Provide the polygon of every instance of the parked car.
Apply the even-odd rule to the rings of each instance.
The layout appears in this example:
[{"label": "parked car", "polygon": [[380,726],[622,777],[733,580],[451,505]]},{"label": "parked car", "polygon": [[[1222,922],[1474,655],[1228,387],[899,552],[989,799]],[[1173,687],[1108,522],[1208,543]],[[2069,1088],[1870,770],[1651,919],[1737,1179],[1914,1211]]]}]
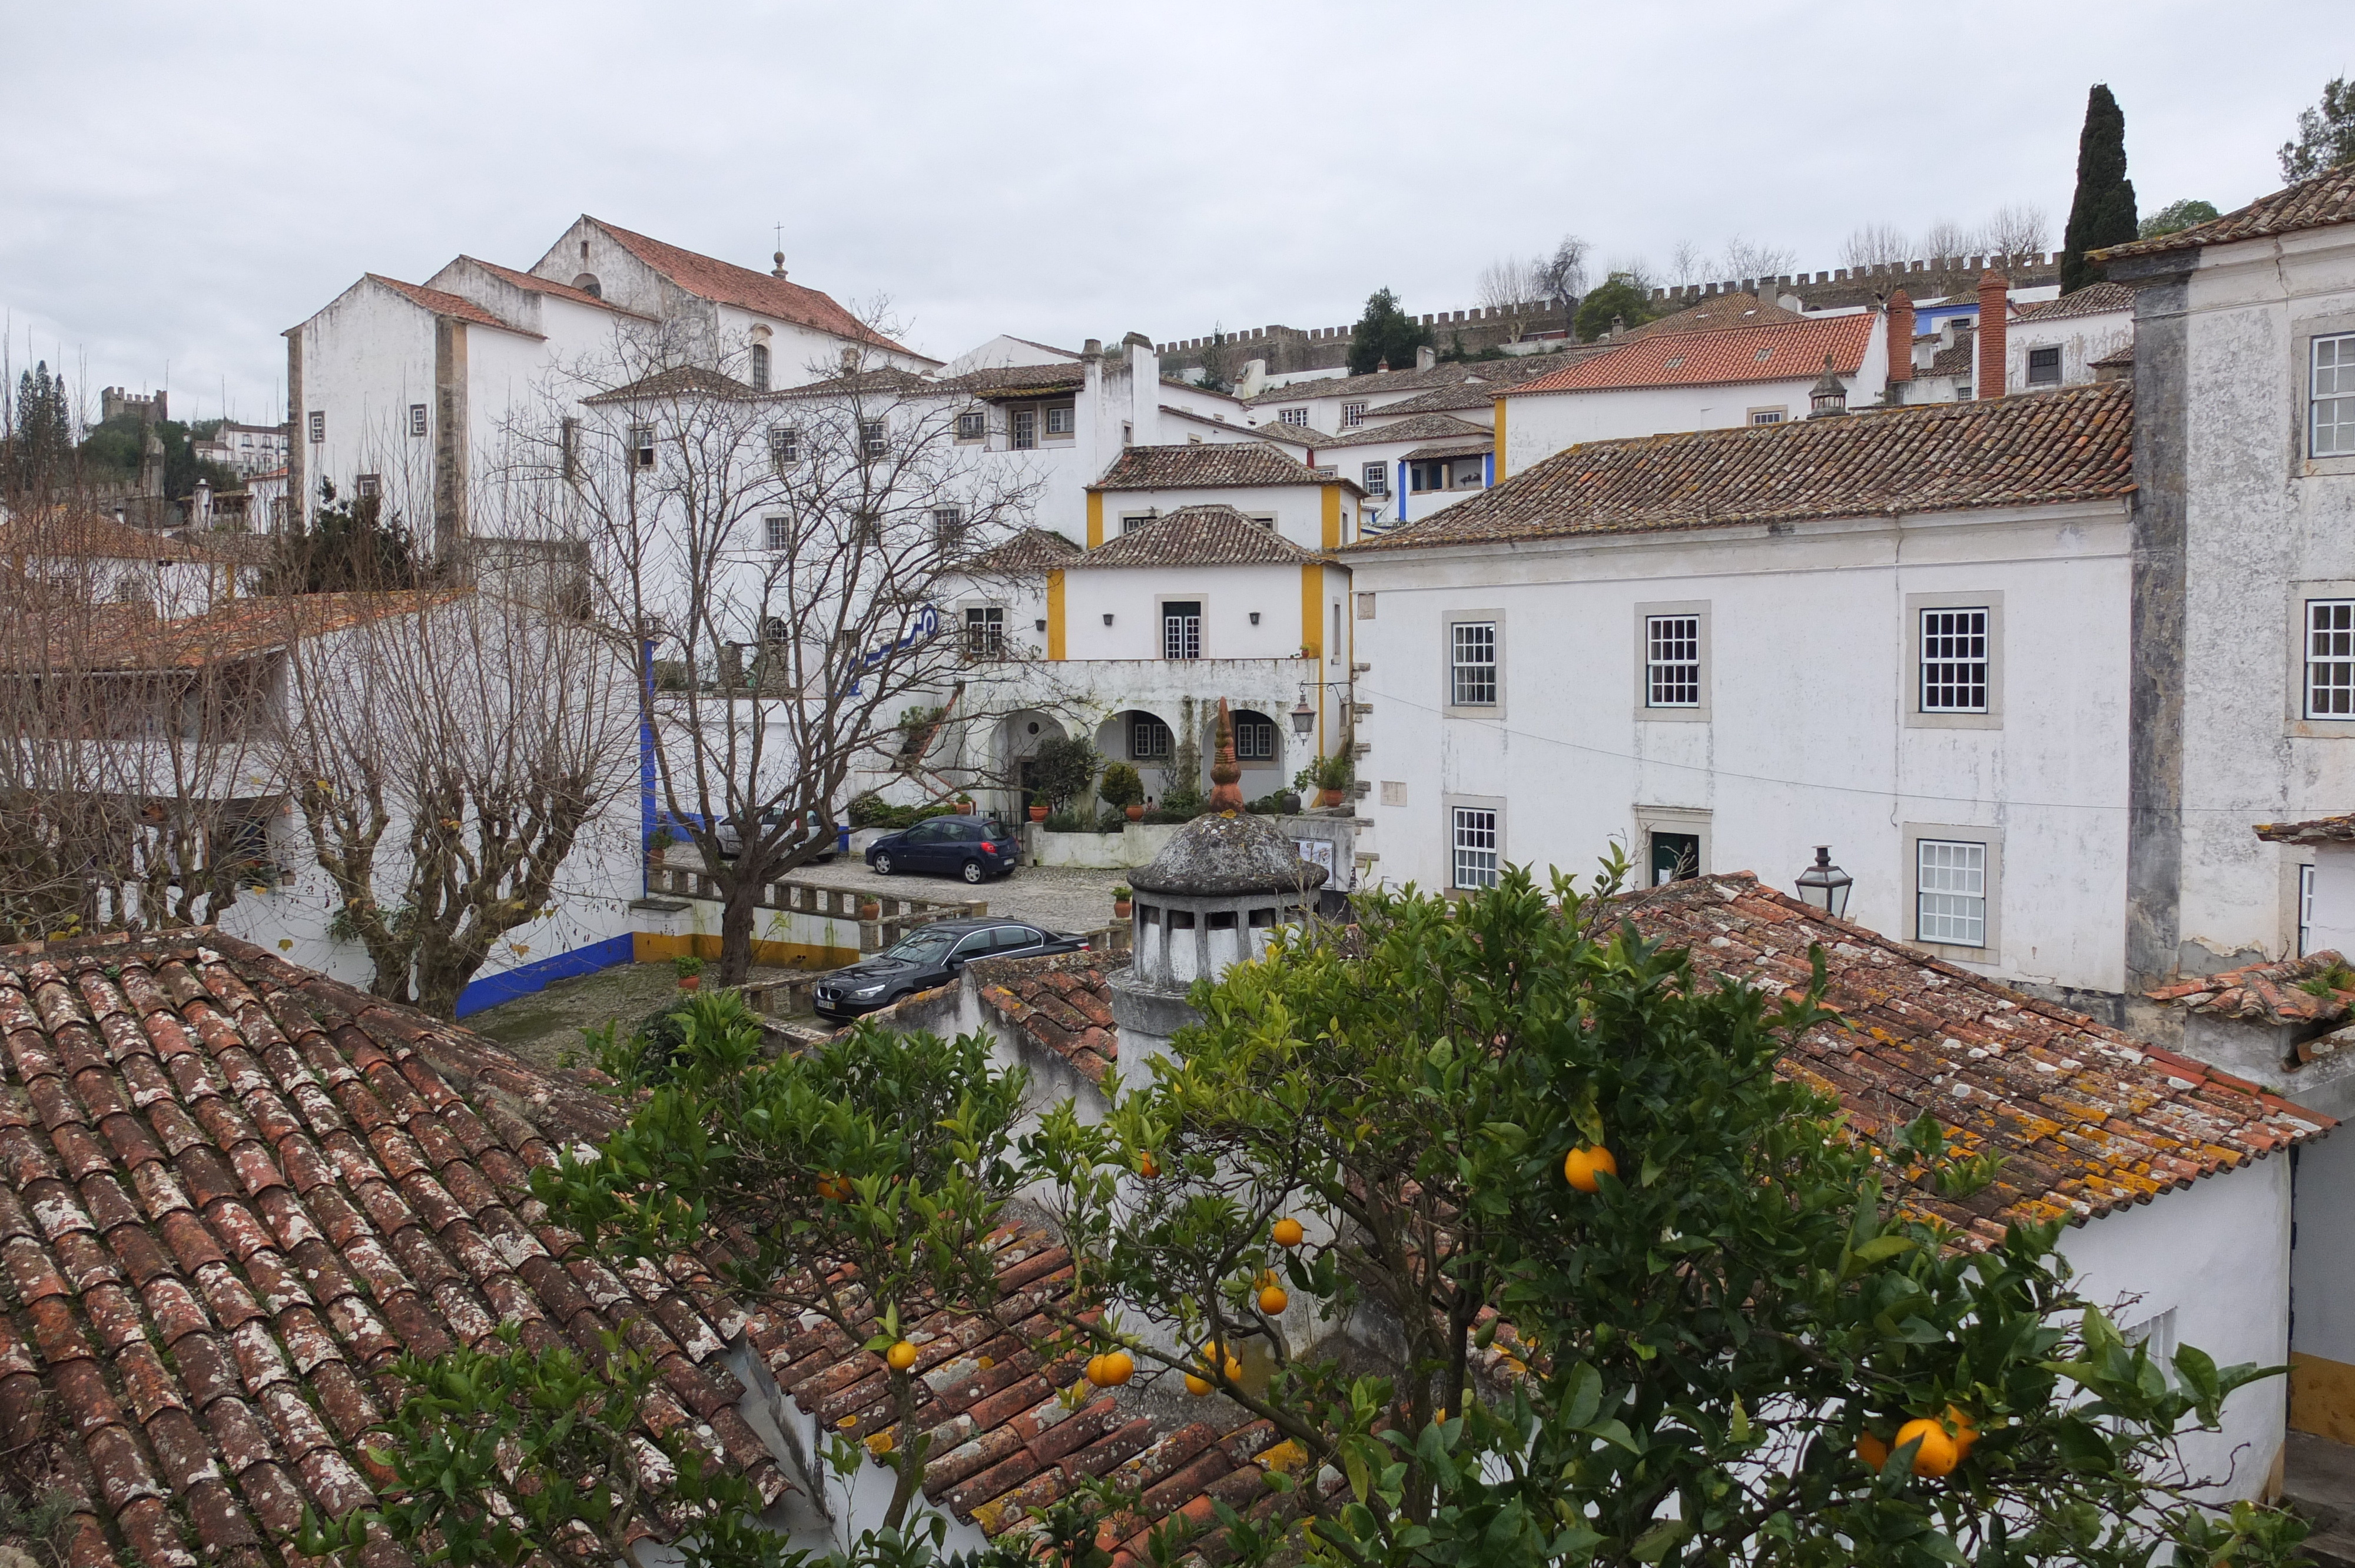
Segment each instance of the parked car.
[{"label": "parked car", "polygon": [[[804,814],[803,835],[825,837],[825,845],[814,858],[814,863],[822,863],[831,861],[837,853],[835,836],[826,832],[817,813],[812,810]],[[742,847],[741,837],[733,821],[723,819],[716,828],[721,854],[730,859],[740,853]],[[784,811],[783,806],[773,806],[762,813],[761,819],[761,832],[763,837],[784,819]]]},{"label": "parked car", "polygon": [[968,884],[979,884],[991,876],[1011,873],[1019,863],[1019,841],[1004,824],[990,819],[964,815],[933,817],[907,829],[872,841],[866,852],[866,863],[879,874],[893,874],[904,871],[961,875]]},{"label": "parked car", "polygon": [[1000,917],[976,916],[932,922],[918,927],[885,952],[822,978],[813,989],[813,1010],[822,1017],[839,1022],[881,1008],[908,994],[952,981],[966,962],[981,958],[1027,957],[1086,950],[1086,940],[1058,934],[1032,925]]}]

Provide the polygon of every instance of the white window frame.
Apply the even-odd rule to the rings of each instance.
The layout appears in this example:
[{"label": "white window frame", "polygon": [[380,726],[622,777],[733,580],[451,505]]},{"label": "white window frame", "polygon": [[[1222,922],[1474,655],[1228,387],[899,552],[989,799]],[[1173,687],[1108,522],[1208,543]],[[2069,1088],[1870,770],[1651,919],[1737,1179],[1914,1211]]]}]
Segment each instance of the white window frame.
[{"label": "white window frame", "polygon": [[1505,801],[1500,798],[1450,795],[1444,798],[1444,846],[1446,858],[1448,891],[1457,893],[1480,891],[1497,885],[1506,864]]},{"label": "white window frame", "polygon": [[1143,514],[1123,514],[1119,519],[1121,526],[1120,532],[1124,535],[1157,521],[1159,516],[1156,511]]},{"label": "white window frame", "polygon": [[[2003,726],[2005,651],[2003,593],[1999,590],[1907,594],[1905,602],[1908,660],[1900,706],[1907,727],[1996,729]],[[1923,707],[1925,670],[1924,620],[1929,612],[1979,609],[1986,613],[1986,676],[1984,705],[1976,709]]]},{"label": "white window frame", "polygon": [[[2303,601],[2300,631],[2301,715],[2305,720],[2343,724],[2355,722],[2355,597],[2309,597]],[[2317,704],[2318,675],[2328,683],[2323,687],[2332,700],[2326,704]]]},{"label": "white window frame", "polygon": [[[1955,961],[1983,966],[1999,964],[2001,932],[2003,834],[2001,829],[1978,825],[1908,823],[1902,828],[1903,874],[1906,900],[1902,939],[1923,949]],[[1922,843],[1977,845],[1980,850],[1981,942],[1976,945],[1923,936]],[[1940,896],[1938,890],[1930,889],[1930,896]]]},{"label": "white window frame", "polygon": [[790,549],[792,545],[790,518],[783,515],[768,515],[763,518],[764,548],[771,553],[781,553]]},{"label": "white window frame", "polygon": [[[2307,372],[2307,455],[2314,459],[2355,458],[2355,333],[2318,333],[2308,340]],[[2326,370],[2331,381],[2328,391],[2323,385]],[[2332,364],[2324,366],[2327,348]],[[2324,421],[2327,404],[2331,418]]]},{"label": "white window frame", "polygon": [[1765,426],[1786,422],[1789,418],[1787,405],[1753,408],[1746,410],[1746,423],[1751,426]]},{"label": "white window frame", "polygon": [[629,435],[632,461],[635,468],[642,471],[654,469],[656,463],[655,429],[651,425],[640,424],[630,427]]},{"label": "white window frame", "polygon": [[957,415],[956,440],[962,443],[986,440],[987,433],[987,416],[986,410],[964,410]]},{"label": "white window frame", "polygon": [[355,479],[355,500],[381,499],[382,484],[380,474],[375,472],[358,473]]},{"label": "white window frame", "polygon": [[801,434],[798,427],[785,424],[775,424],[769,427],[767,437],[773,462],[781,469],[799,462],[802,457]]},{"label": "white window frame", "polygon": [[1019,450],[1036,450],[1039,443],[1039,411],[1035,406],[1023,406],[1008,409],[1009,449]]},{"label": "white window frame", "polygon": [[1354,402],[1345,402],[1341,407],[1341,423],[1344,429],[1359,429],[1364,425],[1367,406],[1363,401]]},{"label": "white window frame", "polygon": [[2314,863],[2307,863],[2297,865],[2296,906],[2296,957],[2304,958],[2311,949],[2313,910],[2317,869]]},{"label": "white window frame", "polygon": [[1003,607],[993,605],[974,605],[964,608],[962,619],[965,655],[973,659],[996,659],[1004,657],[1007,649],[1005,611]]},{"label": "white window frame", "polygon": [[1076,411],[1073,404],[1054,404],[1044,408],[1043,434],[1050,437],[1065,437],[1076,435]]},{"label": "white window frame", "polygon": [[2310,738],[2355,738],[2355,712],[2345,715],[2316,715],[2311,700],[2311,616],[2313,606],[2325,603],[2355,602],[2355,578],[2294,581],[2289,585],[2283,623],[2286,678],[2284,684],[2285,735]]},{"label": "white window frame", "polygon": [[1387,496],[1389,493],[1389,466],[1387,462],[1367,462],[1362,465],[1362,486],[1369,496]]},{"label": "white window frame", "polygon": [[[422,438],[428,435],[430,428],[430,414],[428,405],[421,403],[408,406],[408,434],[413,439]],[[249,436],[245,440],[245,444],[250,447],[252,439]]]},{"label": "white window frame", "polygon": [[967,523],[962,505],[943,504],[931,508],[931,520],[933,527],[936,547],[945,553],[962,549]]},{"label": "white window frame", "polygon": [[[1636,676],[1635,715],[1640,722],[1709,722],[1712,717],[1711,698],[1711,602],[1704,600],[1646,601],[1634,606],[1635,664]],[[1696,701],[1678,705],[1656,701],[1652,683],[1656,662],[1653,638],[1654,622],[1678,620],[1694,620],[1697,643]]]},{"label": "white window frame", "polygon": [[308,412],[307,424],[309,440],[314,444],[320,444],[325,440],[326,411],[314,409]]},{"label": "white window frame", "polygon": [[890,448],[886,421],[879,419],[860,419],[858,432],[862,454],[867,460],[879,459],[888,455]]},{"label": "white window frame", "polygon": [[[1496,719],[1503,717],[1506,694],[1504,661],[1506,640],[1504,611],[1471,609],[1450,614],[1443,620],[1442,662],[1443,709],[1448,715]],[[1460,655],[1458,628],[1484,627],[1488,629],[1487,641],[1490,701],[1459,702],[1459,673],[1465,670],[1478,670],[1480,661],[1465,662]],[[1464,648],[1477,652],[1476,639]]]},{"label": "white window frame", "polygon": [[[1274,765],[1280,758],[1280,743],[1277,727],[1273,720],[1263,715],[1253,715],[1237,717],[1235,724],[1236,760],[1240,766]],[[1264,746],[1253,750],[1246,738],[1246,731],[1263,732]]]},{"label": "white window frame", "polygon": [[[1184,596],[1168,596],[1157,600],[1156,622],[1158,633],[1159,658],[1178,662],[1192,662],[1201,660],[1203,624],[1207,618],[1207,600],[1199,594]],[[1187,604],[1194,605],[1190,633],[1182,628],[1178,631],[1176,646],[1188,649],[1190,637],[1190,651],[1171,653],[1173,620],[1182,623],[1188,617],[1172,617],[1171,606]]]},{"label": "white window frame", "polygon": [[1713,815],[1708,809],[1638,804],[1633,808],[1635,839],[1631,853],[1643,876],[1648,879],[1651,840],[1656,832],[1687,834],[1699,840],[1697,875],[1709,875],[1713,860]]},{"label": "white window frame", "polygon": [[[1170,761],[1176,754],[1175,729],[1156,715],[1142,711],[1131,711],[1126,736],[1130,761],[1160,766]],[[1155,726],[1167,744],[1155,750],[1146,750],[1139,746],[1139,738],[1150,733],[1142,727],[1147,725]]]},{"label": "white window frame", "polygon": [[1305,429],[1309,422],[1307,407],[1284,408],[1279,411],[1279,421],[1284,425]]}]

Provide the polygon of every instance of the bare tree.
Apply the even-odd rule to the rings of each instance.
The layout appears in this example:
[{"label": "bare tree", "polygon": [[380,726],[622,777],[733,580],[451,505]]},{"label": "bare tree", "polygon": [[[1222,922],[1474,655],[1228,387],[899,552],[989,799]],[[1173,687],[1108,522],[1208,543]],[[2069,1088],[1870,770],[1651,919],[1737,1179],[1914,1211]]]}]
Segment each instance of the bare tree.
[{"label": "bare tree", "polygon": [[1977,234],[1951,218],[1943,217],[1930,224],[1921,238],[1921,247],[1926,258],[1934,260],[1961,258],[1980,252],[1983,247]]},{"label": "bare tree", "polygon": [[1486,313],[1493,313],[1506,318],[1509,342],[1519,342],[1529,321],[1535,313],[1546,286],[1540,277],[1544,262],[1530,262],[1508,257],[1491,261],[1480,273],[1476,291],[1476,303]]},{"label": "bare tree", "polygon": [[1533,264],[1540,298],[1570,306],[1584,294],[1587,285],[1586,260],[1591,252],[1589,242],[1575,235],[1565,234],[1550,255]]},{"label": "bare tree", "polygon": [[1737,235],[1728,238],[1724,248],[1724,265],[1729,276],[1737,281],[1756,280],[1770,283],[1774,278],[1791,273],[1798,264],[1796,252],[1787,248],[1753,241]]},{"label": "bare tree", "polygon": [[501,584],[311,597],[283,601],[289,689],[274,733],[317,862],[339,900],[332,930],[363,944],[374,964],[373,991],[450,1017],[461,992],[507,934],[551,912],[560,895],[591,891],[565,879],[569,863],[594,831],[614,835],[602,863],[634,869],[634,825],[606,820],[634,782],[635,680],[626,649],[569,604],[517,596]]},{"label": "bare tree", "polygon": [[1871,222],[1859,227],[1848,236],[1841,248],[1841,263],[1852,272],[1866,271],[1880,266],[1901,266],[1913,259],[1912,242],[1901,228],[1888,222]]},{"label": "bare tree", "polygon": [[560,398],[585,391],[586,419],[540,430],[542,458],[531,482],[547,524],[587,543],[601,615],[641,638],[650,670],[637,690],[665,825],[691,842],[721,902],[719,980],[731,984],[746,975],[760,902],[768,885],[825,848],[854,772],[918,759],[943,723],[976,718],[986,705],[939,603],[967,561],[1025,517],[1039,483],[1022,456],[959,441],[959,422],[976,408],[965,392],[891,366],[882,353],[849,348],[821,379],[787,392],[760,394],[714,365],[705,344],[652,329],[618,337],[612,363],[572,367]]},{"label": "bare tree", "polygon": [[1689,239],[1678,241],[1671,251],[1667,271],[1668,281],[1678,286],[1689,286],[1721,281],[1711,276],[1712,267],[1698,246]]},{"label": "bare tree", "polygon": [[1989,219],[1982,234],[1989,260],[2013,269],[2025,265],[2030,258],[2045,251],[2050,244],[2051,221],[2044,210],[2026,203],[2009,203],[1998,208]]}]

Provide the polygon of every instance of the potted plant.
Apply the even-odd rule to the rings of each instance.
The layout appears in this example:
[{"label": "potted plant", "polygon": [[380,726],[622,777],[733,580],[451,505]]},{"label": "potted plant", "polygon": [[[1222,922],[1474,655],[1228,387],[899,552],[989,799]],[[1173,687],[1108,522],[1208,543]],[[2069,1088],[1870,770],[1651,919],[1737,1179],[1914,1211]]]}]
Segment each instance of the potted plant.
[{"label": "potted plant", "polygon": [[954,799],[955,810],[960,814],[974,814],[975,804],[971,795],[960,792]]},{"label": "potted plant", "polygon": [[1305,791],[1313,788],[1320,791],[1316,804],[1324,808],[1340,804],[1354,779],[1354,762],[1347,752],[1337,753],[1316,759],[1302,769],[1294,781],[1295,789]]},{"label": "potted plant", "polygon": [[858,906],[858,919],[863,922],[880,919],[880,908],[879,900],[872,896],[866,896],[861,898]]},{"label": "potted plant", "polygon": [[657,828],[648,838],[646,848],[647,863],[650,869],[661,869],[667,849],[677,841],[671,829],[666,825]]},{"label": "potted plant", "polygon": [[1116,918],[1126,919],[1131,916],[1133,907],[1132,897],[1132,889],[1125,885],[1115,885],[1112,890],[1114,901],[1114,912]]},{"label": "potted plant", "polygon": [[672,963],[679,990],[692,992],[699,990],[700,977],[706,962],[700,956],[687,954],[675,957]]},{"label": "potted plant", "polygon": [[1034,823],[1044,823],[1050,813],[1050,809],[1043,799],[1034,799],[1028,809],[1028,820]]},{"label": "potted plant", "polygon": [[1133,764],[1114,761],[1105,767],[1097,791],[1106,804],[1120,809],[1130,821],[1141,821],[1144,815],[1145,791],[1141,777]]},{"label": "potted plant", "polygon": [[1032,821],[1041,821],[1067,810],[1072,801],[1083,795],[1094,779],[1102,760],[1092,746],[1086,742],[1054,734],[1042,741],[1027,764],[1033,796]]}]

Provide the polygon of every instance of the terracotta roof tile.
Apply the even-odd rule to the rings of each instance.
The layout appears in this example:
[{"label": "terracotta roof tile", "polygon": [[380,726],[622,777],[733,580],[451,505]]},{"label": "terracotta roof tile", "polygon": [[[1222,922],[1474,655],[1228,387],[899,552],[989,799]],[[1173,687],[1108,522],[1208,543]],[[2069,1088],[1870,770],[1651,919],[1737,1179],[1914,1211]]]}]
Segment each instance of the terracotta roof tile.
[{"label": "terracotta roof tile", "polygon": [[2347,163],[2257,200],[2208,222],[2168,235],[2128,242],[2088,254],[2088,260],[2101,262],[2290,233],[2355,221],[2355,162]]},{"label": "terracotta roof tile", "polygon": [[986,961],[972,967],[981,1003],[1009,1025],[1071,1064],[1092,1081],[1100,1082],[1117,1058],[1117,1041],[1104,975],[1091,953]]},{"label": "terracotta roof tile", "polygon": [[1754,428],[1720,429],[1583,444],[1565,450],[1440,513],[1348,549],[1350,553],[1636,531],[2043,503],[2123,496],[2131,491],[2132,385],[2115,382],[1970,402],[1918,406]]},{"label": "terracotta roof tile", "polygon": [[1004,398],[1074,392],[1085,385],[1085,366],[1078,362],[1055,364],[983,367],[936,384],[946,391],[969,393],[976,397]]},{"label": "terracotta roof tile", "polygon": [[1413,441],[1472,438],[1493,440],[1493,430],[1489,427],[1467,421],[1444,413],[1431,412],[1375,425],[1370,424],[1338,435],[1324,438],[1311,443],[1320,451],[1327,449],[1407,440]]},{"label": "terracotta roof tile", "polygon": [[2254,829],[2257,837],[2266,842],[2304,844],[2329,842],[2355,842],[2355,814],[2340,815],[2292,822],[2257,824]]},{"label": "terracotta roof tile", "polygon": [[217,558],[204,547],[163,534],[133,526],[94,513],[59,510],[43,517],[23,517],[0,526],[0,566],[13,565],[21,557],[61,557],[202,563]]},{"label": "terracotta roof tile", "polygon": [[1673,333],[1625,340],[1608,351],[1511,388],[1509,396],[1674,386],[1711,385],[1820,376],[1828,354],[1838,375],[1856,375],[1881,321],[1876,314],[1863,313],[1764,325]]},{"label": "terracotta roof tile", "polygon": [[1835,1095],[1861,1127],[1886,1133],[1928,1111],[1964,1150],[1999,1152],[2004,1163],[1990,1187],[1961,1202],[1916,1187],[1906,1202],[1955,1227],[1972,1245],[1990,1244],[2016,1219],[2085,1221],[2321,1135],[2334,1120],[2184,1057],[2152,1046],[2059,1005],[2036,1000],[1849,922],[1827,918],[1744,873],[1682,881],[1627,896],[1627,917],[1646,938],[1689,949],[1697,970],[1783,994],[1807,983],[1810,945],[1823,948],[1828,977],[1828,1004],[1848,1022],[1809,1031],[1785,1054],[1781,1071]]},{"label": "terracotta roof tile", "polygon": [[2330,980],[2347,973],[2347,962],[2338,951],[2327,949],[2306,955],[2179,980],[2147,993],[2154,1000],[2180,1005],[2188,1012],[2283,1024],[2299,1024],[2343,1020],[2355,1011],[2355,988],[2314,992],[2306,989],[2307,982]]},{"label": "terracotta roof tile", "polygon": [[782,278],[707,257],[593,218],[589,219],[637,259],[689,293],[820,330],[833,335],[920,357],[911,350],[873,331],[827,295]]},{"label": "terracotta roof tile", "polygon": [[485,325],[538,339],[543,335],[502,320],[483,307],[459,295],[371,273],[365,275],[370,280],[393,290],[426,310],[474,324]]},{"label": "terracotta roof tile", "polygon": [[61,632],[53,625],[45,645],[0,639],[0,664],[31,665],[46,661],[69,662],[77,669],[194,669],[282,647],[293,640],[325,635],[373,620],[416,612],[444,602],[466,589],[373,594],[340,593],[240,599],[205,615],[168,620],[146,620],[127,628],[101,618]]},{"label": "terracotta roof tile", "polygon": [[1476,362],[1481,376],[1438,387],[1416,397],[1368,409],[1369,420],[1467,409],[1493,409],[1494,401],[1509,389],[1614,351],[1617,344],[1595,344],[1556,349],[1548,353],[1506,360]]},{"label": "terracotta roof tile", "polygon": [[1138,446],[1126,448],[1089,489],[1098,491],[1304,485],[1337,482],[1331,475],[1320,473],[1262,440]]},{"label": "terracotta roof tile", "polygon": [[2133,311],[2135,292],[2123,285],[2103,281],[2086,285],[2053,300],[2022,308],[2013,318],[2013,323],[2041,322],[2088,314]]},{"label": "terracotta roof tile", "polygon": [[582,289],[463,254],[458,260],[480,268],[501,281],[527,291],[561,299],[642,320],[650,319]]},{"label": "terracotta roof tile", "polygon": [[[400,1391],[382,1378],[394,1356],[483,1340],[502,1320],[524,1323],[527,1345],[568,1337],[589,1352],[607,1329],[663,1346],[663,1389],[772,1499],[787,1482],[732,1406],[742,1389],[718,1359],[725,1339],[676,1288],[616,1290],[594,1308],[548,1252],[569,1253],[576,1238],[525,1224],[521,1173],[553,1159],[550,1143],[602,1137],[615,1113],[587,1082],[545,1077],[467,1032],[382,1001],[208,930],[0,949],[0,1255],[21,1310],[0,1316],[0,1441],[27,1441],[27,1391],[52,1401],[65,1457],[92,1478],[82,1537],[140,1563],[295,1560],[291,1538],[306,1503],[332,1517],[368,1503],[389,1478],[363,1452]],[[506,1101],[474,1108],[467,1098],[489,1088]]]},{"label": "terracotta roof tile", "polygon": [[1756,294],[1736,291],[1709,297],[1698,304],[1633,329],[1623,341],[1668,334],[1800,322],[1810,318],[1759,298]]},{"label": "terracotta roof tile", "polygon": [[1329,439],[1324,432],[1305,425],[1273,421],[1256,426],[1241,424],[1193,409],[1165,404],[1160,406],[1160,413],[1214,429],[1236,431],[1252,438],[1304,448],[1324,444]]},{"label": "terracotta roof tile", "polygon": [[1071,569],[1219,565],[1297,564],[1317,560],[1317,556],[1228,505],[1210,504],[1180,507],[1116,537],[1068,564]]},{"label": "terracotta roof tile", "polygon": [[[1344,398],[1453,389],[1472,384],[1492,386],[1526,379],[1561,366],[1561,354],[1576,350],[1560,350],[1490,360],[1444,361],[1423,369],[1408,368],[1298,382],[1258,394],[1245,402],[1253,408],[1335,397]],[[1369,410],[1369,415],[1401,406],[1392,404]]]}]

